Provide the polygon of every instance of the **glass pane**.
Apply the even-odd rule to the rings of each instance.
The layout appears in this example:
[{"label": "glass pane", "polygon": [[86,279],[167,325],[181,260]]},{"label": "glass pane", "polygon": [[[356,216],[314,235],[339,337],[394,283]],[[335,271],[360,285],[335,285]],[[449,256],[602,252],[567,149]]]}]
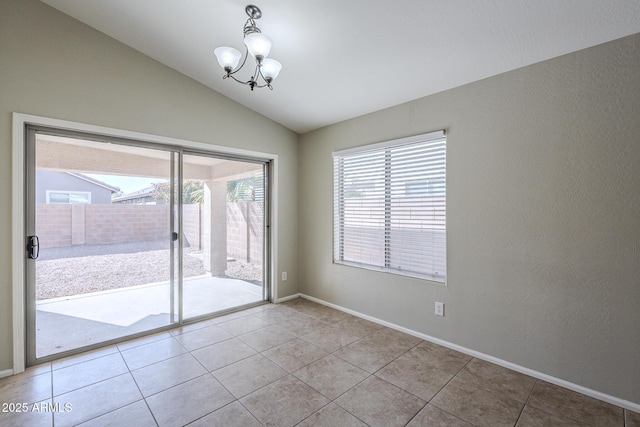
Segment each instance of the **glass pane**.
[{"label": "glass pane", "polygon": [[183,267],[183,278],[184,318],[198,317],[262,301],[265,283],[264,276],[265,180],[264,164],[229,160],[206,156],[190,154],[183,156]]},{"label": "glass pane", "polygon": [[86,204],[90,203],[90,195],[88,194],[76,193],[70,193],[69,196],[69,203],[79,203]]},{"label": "glass pane", "polygon": [[37,134],[35,142],[35,194],[32,201],[35,208],[35,234],[39,236],[40,256],[35,262],[35,337],[37,358],[84,347],[168,325],[171,321],[170,227],[169,202],[162,190],[171,180],[172,152],[42,134]]},{"label": "glass pane", "polygon": [[63,193],[50,193],[49,202],[49,203],[58,204],[69,204],[69,194]]}]

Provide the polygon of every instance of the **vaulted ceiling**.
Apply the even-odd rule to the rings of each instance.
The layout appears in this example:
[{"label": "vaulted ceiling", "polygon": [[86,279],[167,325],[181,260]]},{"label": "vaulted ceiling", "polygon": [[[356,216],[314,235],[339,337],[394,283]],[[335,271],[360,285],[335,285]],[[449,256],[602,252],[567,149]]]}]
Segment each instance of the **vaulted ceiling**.
[{"label": "vaulted ceiling", "polygon": [[265,88],[251,92],[248,87],[224,79],[213,52],[217,46],[231,46],[243,52],[242,28],[247,18],[244,9],[250,0],[41,0],[65,13],[287,127],[301,133],[575,51],[640,32],[640,0],[323,0],[314,2],[297,0],[255,0],[263,14],[257,25],[272,39],[273,45],[270,56],[282,63],[283,68],[271,91]]}]

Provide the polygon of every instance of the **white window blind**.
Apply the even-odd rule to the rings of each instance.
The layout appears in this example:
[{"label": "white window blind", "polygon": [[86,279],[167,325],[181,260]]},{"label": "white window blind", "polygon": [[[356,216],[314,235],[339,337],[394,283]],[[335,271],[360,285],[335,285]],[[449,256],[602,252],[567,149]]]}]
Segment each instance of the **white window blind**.
[{"label": "white window blind", "polygon": [[444,130],[422,135],[334,152],[334,262],[430,279],[444,283],[446,276],[446,142]]}]

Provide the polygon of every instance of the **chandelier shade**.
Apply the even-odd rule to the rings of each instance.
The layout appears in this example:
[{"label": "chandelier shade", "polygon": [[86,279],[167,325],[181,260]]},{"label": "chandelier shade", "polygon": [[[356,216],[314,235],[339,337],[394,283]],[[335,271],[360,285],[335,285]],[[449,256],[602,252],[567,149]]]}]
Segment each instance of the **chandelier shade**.
[{"label": "chandelier shade", "polygon": [[249,52],[259,63],[265,58],[269,55],[271,47],[271,41],[269,37],[263,34],[259,33],[253,33],[247,34],[244,38],[244,42]]},{"label": "chandelier shade", "polygon": [[242,55],[237,49],[230,47],[219,47],[214,50],[214,53],[220,65],[225,71],[230,72],[237,67]]},{"label": "chandelier shade", "polygon": [[277,77],[282,67],[282,65],[277,61],[271,58],[267,58],[262,61],[261,73],[264,79],[269,83]]},{"label": "chandelier shade", "polygon": [[[247,5],[245,11],[249,18],[246,22],[243,29],[245,50],[244,58],[240,64],[240,61],[243,55],[237,49],[230,47],[219,47],[213,50],[219,64],[225,72],[223,79],[230,78],[239,83],[249,86],[252,92],[256,86],[257,88],[267,87],[272,90],[272,82],[278,75],[283,66],[277,61],[267,57],[270,53],[272,45],[271,39],[267,36],[263,34],[254,21],[262,17],[262,11],[255,5]],[[249,54],[254,59],[256,64],[253,74],[246,81],[238,79],[235,74],[243,68],[247,61]]]}]

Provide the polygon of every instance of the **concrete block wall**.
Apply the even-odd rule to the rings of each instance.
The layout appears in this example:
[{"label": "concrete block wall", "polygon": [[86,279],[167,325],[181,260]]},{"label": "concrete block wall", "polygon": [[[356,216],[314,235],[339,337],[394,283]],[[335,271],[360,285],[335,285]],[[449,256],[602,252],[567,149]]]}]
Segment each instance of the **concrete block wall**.
[{"label": "concrete block wall", "polygon": [[183,232],[189,245],[192,250],[198,250],[202,249],[202,238],[201,231],[202,227],[201,220],[201,212],[199,204],[185,204],[183,207]]},{"label": "concrete block wall", "polygon": [[145,206],[121,205],[77,205],[37,204],[36,209],[36,233],[39,237],[41,248],[65,247],[84,244],[92,245],[168,239],[169,210],[167,205]]},{"label": "concrete block wall", "polygon": [[73,205],[38,204],[36,210],[36,233],[39,237],[40,245],[42,249],[57,247],[71,246],[72,242],[72,225],[71,227],[72,218],[71,214]]},{"label": "concrete block wall", "polygon": [[[168,238],[169,212],[169,205],[77,205],[37,204],[36,209],[36,233],[40,239],[41,248],[65,247],[84,244],[93,245],[162,240]],[[246,262],[261,265],[263,254],[263,206],[256,202],[236,202],[226,204],[227,256]],[[190,248],[200,251],[203,247],[203,216],[200,205],[196,204],[184,205],[183,218],[183,231]]]},{"label": "concrete block wall", "polygon": [[86,205],[85,221],[86,235],[85,234],[86,244],[90,245],[101,244],[124,243],[142,241],[150,241],[166,239],[169,237],[169,205]]},{"label": "concrete block wall", "polygon": [[262,265],[263,249],[262,245],[264,232],[263,219],[264,213],[261,203],[246,201],[227,203],[227,250],[229,256],[245,262]]}]

